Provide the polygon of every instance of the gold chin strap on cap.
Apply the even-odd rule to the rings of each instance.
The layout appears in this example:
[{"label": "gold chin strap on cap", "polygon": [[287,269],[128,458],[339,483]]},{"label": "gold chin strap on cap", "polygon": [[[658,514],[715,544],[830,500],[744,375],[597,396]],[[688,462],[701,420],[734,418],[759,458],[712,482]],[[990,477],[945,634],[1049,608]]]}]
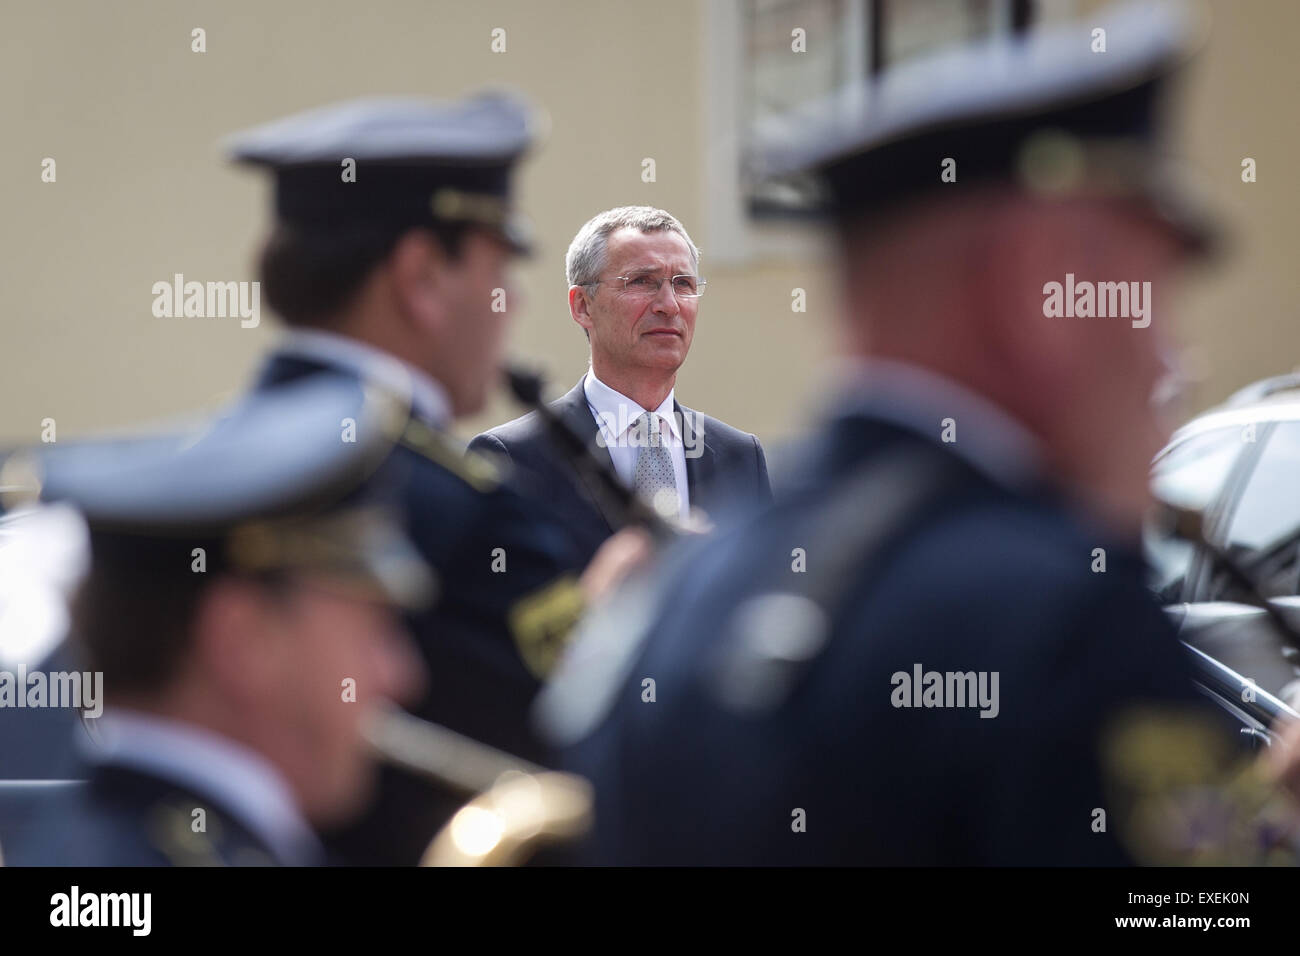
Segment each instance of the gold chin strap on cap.
[{"label": "gold chin strap on cap", "polygon": [[493,228],[503,228],[509,220],[509,207],[504,199],[491,195],[468,192],[451,188],[443,188],[436,191],[430,199],[430,208],[437,219],[452,222],[470,222]]},{"label": "gold chin strap on cap", "polygon": [[332,578],[358,594],[414,611],[430,605],[438,587],[433,573],[382,509],[360,507],[331,515],[247,522],[230,531],[225,549],[232,565],[245,572],[281,571]]},{"label": "gold chin strap on cap", "polygon": [[1017,174],[1023,186],[1031,192],[1042,195],[1067,195],[1084,191],[1105,195],[1126,195],[1143,192],[1169,161],[1154,154],[1142,144],[1134,140],[1119,138],[1082,138],[1062,130],[1048,128],[1035,133],[1021,146],[1017,159]]}]

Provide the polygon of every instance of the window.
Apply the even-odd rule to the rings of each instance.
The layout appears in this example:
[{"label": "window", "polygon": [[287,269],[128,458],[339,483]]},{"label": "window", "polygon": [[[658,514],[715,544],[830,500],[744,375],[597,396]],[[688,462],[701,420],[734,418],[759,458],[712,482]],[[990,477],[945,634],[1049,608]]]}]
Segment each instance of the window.
[{"label": "window", "polygon": [[1156,465],[1152,481],[1153,492],[1158,499],[1182,507],[1203,511],[1211,507],[1244,445],[1242,427],[1234,424],[1195,435],[1170,450]]},{"label": "window", "polygon": [[[1243,491],[1231,520],[1227,537],[1228,548],[1266,596],[1295,595],[1300,585],[1300,565],[1297,561],[1297,547],[1300,543],[1300,450],[1300,422],[1287,421],[1277,425],[1268,439]],[[1224,593],[1225,588],[1215,587],[1216,595]]]},{"label": "window", "polygon": [[[1158,500],[1205,513],[1214,504],[1243,448],[1241,426],[1232,425],[1203,433],[1190,438],[1173,448],[1156,464],[1152,480],[1153,493]],[[1167,603],[1179,600],[1181,588],[1194,554],[1194,546],[1184,540],[1170,536],[1149,523],[1144,529],[1143,540],[1152,575],[1151,586]]]},{"label": "window", "polygon": [[753,149],[756,131],[769,120],[910,60],[951,45],[1073,17],[1077,0],[710,0],[704,23],[706,75],[707,210],[711,258],[744,262],[758,253],[809,255],[817,248],[806,234],[802,240],[789,224],[810,212],[816,194],[808,182],[769,183],[756,176]]}]

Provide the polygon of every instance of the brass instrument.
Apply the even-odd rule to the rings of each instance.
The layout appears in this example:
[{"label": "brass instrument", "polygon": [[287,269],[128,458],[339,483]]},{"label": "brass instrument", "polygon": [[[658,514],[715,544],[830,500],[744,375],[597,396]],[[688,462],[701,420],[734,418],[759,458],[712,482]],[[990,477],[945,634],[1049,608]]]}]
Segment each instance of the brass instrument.
[{"label": "brass instrument", "polygon": [[544,769],[440,726],[395,709],[378,712],[366,729],[367,740],[378,756],[399,766],[421,774],[450,789],[473,797],[431,841],[421,859],[420,866],[508,866],[522,863],[543,845],[578,838],[589,828],[592,818],[593,794],[590,784],[580,776]]}]

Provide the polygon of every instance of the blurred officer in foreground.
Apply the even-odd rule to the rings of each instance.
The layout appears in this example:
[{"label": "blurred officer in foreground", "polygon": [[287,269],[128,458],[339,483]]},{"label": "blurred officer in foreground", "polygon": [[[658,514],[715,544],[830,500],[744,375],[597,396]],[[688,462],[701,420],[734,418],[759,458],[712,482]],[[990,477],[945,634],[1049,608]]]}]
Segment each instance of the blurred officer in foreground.
[{"label": "blurred officer in foreground", "polygon": [[[406,99],[357,100],[277,121],[234,137],[229,146],[236,160],[265,167],[274,175],[275,224],[260,257],[260,277],[267,300],[289,326],[289,333],[265,365],[255,389],[268,394],[286,383],[327,375],[362,376],[405,398],[409,408],[398,447],[370,482],[398,489],[409,535],[443,581],[441,602],[410,622],[430,672],[427,693],[415,709],[419,716],[527,760],[545,764],[546,754],[527,723],[528,708],[601,572],[598,564],[580,581],[582,560],[563,526],[544,507],[503,485],[493,466],[478,456],[468,456],[445,433],[455,417],[478,412],[496,378],[513,291],[506,271],[513,257],[527,249],[522,223],[511,210],[510,179],[515,163],[533,140],[535,120],[527,108],[504,95],[484,95],[448,104]],[[362,828],[335,836],[340,851],[353,862],[411,864],[461,800],[433,796],[422,783],[393,770],[387,774],[379,799]],[[626,539],[604,553],[617,556]]]},{"label": "blurred officer in foreground", "polygon": [[[865,112],[824,111],[767,151],[771,173],[815,172],[829,191],[846,305],[840,332],[853,361],[831,412],[803,453],[804,476],[789,496],[742,527],[668,561],[636,650],[594,624],[545,695],[541,712],[597,787],[595,860],[621,863],[1108,864],[1129,860],[1108,766],[1132,753],[1133,729],[1186,718],[1191,751],[1206,758],[1222,738],[1198,735],[1203,714],[1170,629],[1145,589],[1137,544],[1149,462],[1164,432],[1148,399],[1160,377],[1173,275],[1208,238],[1162,189],[1157,96],[1185,49],[1185,22],[1165,9],[1140,9],[1093,18],[1109,32],[1111,53],[1092,53],[1089,28],[1002,39],[896,69],[864,95]],[[1148,283],[1144,308],[1157,307],[1149,327],[1136,316],[1049,318],[1046,285],[1068,279]]]},{"label": "blurred officer in foreground", "polygon": [[[411,699],[423,680],[418,655],[395,609],[421,605],[432,596],[433,576],[379,503],[355,494],[364,477],[389,452],[393,408],[383,409],[356,384],[335,378],[252,399],[198,435],[53,447],[33,458],[11,457],[4,470],[6,483],[79,508],[90,527],[91,567],[74,600],[70,644],[79,669],[103,673],[104,715],[85,720],[98,745],[88,748],[88,782],[50,789],[32,824],[4,851],[10,865],[313,865],[328,859],[314,831],[357,815],[374,784],[373,760],[362,727],[380,705]],[[358,441],[341,441],[339,422],[357,421]]]}]

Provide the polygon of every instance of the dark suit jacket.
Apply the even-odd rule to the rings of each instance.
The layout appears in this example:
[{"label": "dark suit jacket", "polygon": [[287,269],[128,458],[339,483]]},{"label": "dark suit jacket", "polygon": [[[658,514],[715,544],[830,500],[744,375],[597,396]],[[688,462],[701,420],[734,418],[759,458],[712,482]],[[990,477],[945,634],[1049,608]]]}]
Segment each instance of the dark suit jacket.
[{"label": "dark suit jacket", "polygon": [[[531,413],[476,436],[470,444],[470,450],[503,456],[518,470],[520,484],[553,507],[563,518],[587,560],[615,530],[615,517],[606,513],[580,473],[565,459],[557,455],[536,413]],[[701,508],[712,516],[745,505],[772,499],[764,451],[756,437],[677,403],[674,410],[682,416],[684,428],[693,430],[686,442],[688,449],[693,446],[692,436],[702,440],[700,456],[685,458],[691,508]],[[551,406],[575,433],[588,439],[594,453],[612,470],[613,466],[608,450],[597,443],[598,426],[587,404],[582,381]]]},{"label": "dark suit jacket", "polygon": [[[880,555],[852,564],[826,641],[807,662],[775,656],[759,668],[761,646],[748,643],[756,622],[736,612],[751,598],[791,588],[793,548],[806,549],[808,574],[825,573],[837,532],[817,527],[832,493],[866,460],[930,440],[857,413],[834,420],[800,457],[809,471],[776,501],[731,531],[683,544],[667,558],[662,601],[637,631],[648,635],[599,724],[567,751],[566,766],[591,778],[597,793],[592,861],[619,864],[1077,865],[1122,863],[1127,857],[1117,839],[1118,819],[1101,750],[1113,720],[1140,706],[1197,711],[1201,708],[1170,625],[1145,588],[1141,556],[1085,524],[1050,488],[1014,490],[996,484],[935,441],[933,451],[952,469],[944,487]],[[911,675],[918,664],[926,671],[999,673],[999,714],[985,719],[971,707],[904,707],[893,700],[895,673]],[[761,706],[742,710],[727,695],[762,685],[776,695]],[[1093,548],[1107,548],[1107,572],[1092,573]],[[642,702],[642,679],[657,681],[658,701]],[[1092,828],[1095,807],[1112,816],[1104,833]],[[803,833],[792,826],[800,809],[806,814]],[[892,504],[868,500],[863,511]]]}]

